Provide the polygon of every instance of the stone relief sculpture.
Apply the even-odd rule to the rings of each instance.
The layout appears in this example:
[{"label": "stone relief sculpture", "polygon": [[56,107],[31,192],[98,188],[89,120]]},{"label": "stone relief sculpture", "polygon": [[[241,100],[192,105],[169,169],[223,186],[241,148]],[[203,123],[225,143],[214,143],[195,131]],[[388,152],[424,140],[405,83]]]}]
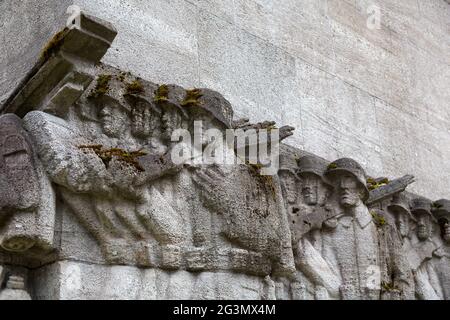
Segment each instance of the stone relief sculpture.
[{"label": "stone relief sculpture", "polygon": [[432,238],[433,218],[431,212],[431,201],[424,198],[414,198],[411,202],[411,212],[416,220],[416,224],[413,236],[410,250],[408,252],[408,259],[412,268],[415,277],[416,287],[416,295],[422,299],[438,299],[432,284],[435,280],[432,278],[433,274],[431,270],[432,265],[430,259],[432,258],[433,252],[437,247]]},{"label": "stone relief sculpture", "polygon": [[20,118],[13,114],[7,114],[0,118],[1,151],[0,160],[1,190],[2,194],[0,210],[1,214],[0,221],[0,244],[3,249],[12,252],[24,252],[34,247],[35,250],[45,250],[53,245],[53,234],[54,216],[51,203],[53,196],[51,189],[33,150],[32,143],[27,132],[22,127]]},{"label": "stone relief sculpture", "polygon": [[25,289],[24,279],[20,277],[16,276],[10,276],[7,282],[5,289],[0,292],[0,300],[31,300],[31,296],[29,294]]},{"label": "stone relief sculpture", "polygon": [[445,199],[441,199],[433,203],[432,208],[433,215],[438,222],[439,225],[440,241],[439,247],[433,252],[432,265],[433,263],[432,271],[436,280],[434,287],[439,299],[443,299],[447,300],[450,299],[449,284],[450,279],[449,264],[450,253],[449,249],[450,237],[450,200]]},{"label": "stone relief sculpture", "polygon": [[324,176],[331,181],[336,188],[338,200],[342,210],[338,216],[332,218],[333,228],[323,233],[323,255],[333,270],[340,278],[340,294],[342,299],[377,299],[379,295],[379,290],[377,286],[377,277],[371,278],[377,271],[379,264],[378,234],[374,223],[368,209],[364,203],[369,197],[369,192],[366,186],[366,176],[364,170],[355,160],[343,158],[330,163]]},{"label": "stone relief sculpture", "polygon": [[[413,275],[405,253],[410,246],[410,228],[411,224],[414,219],[410,212],[408,200],[403,193],[396,193],[391,198],[385,209],[374,213],[379,221],[380,246],[382,254],[382,298],[387,300],[392,299],[414,299],[415,296]],[[383,221],[379,219],[385,219],[383,225]]]},{"label": "stone relief sculpture", "polygon": [[[273,164],[262,157],[255,162],[240,150],[253,148],[277,129],[278,137],[270,142],[272,148],[291,135],[294,127],[277,128],[274,121],[251,123],[249,119],[235,119],[232,106],[220,93],[204,88],[186,89],[176,85],[152,83],[99,62],[116,36],[113,26],[83,14],[80,28],[70,28],[57,35],[45,49],[40,60],[0,111],[0,299],[25,299],[40,298],[230,299],[449,299],[449,277],[450,201],[443,199],[435,202],[404,191],[415,177],[407,176],[393,180],[368,178],[362,166],[353,159],[342,158],[332,162],[281,143],[278,174],[262,175],[263,170]],[[242,147],[233,136],[230,142],[221,140],[233,128],[248,135]],[[58,281],[57,297],[43,283]],[[94,287],[87,284],[90,273],[96,278]]]}]

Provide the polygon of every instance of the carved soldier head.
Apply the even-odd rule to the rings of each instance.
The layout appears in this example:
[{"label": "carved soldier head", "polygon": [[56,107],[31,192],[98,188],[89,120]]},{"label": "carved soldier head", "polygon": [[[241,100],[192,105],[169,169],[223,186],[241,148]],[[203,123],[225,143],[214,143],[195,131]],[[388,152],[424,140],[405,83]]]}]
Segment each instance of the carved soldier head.
[{"label": "carved soldier head", "polygon": [[327,168],[327,162],[315,156],[304,156],[298,160],[298,169],[297,173],[301,180],[301,192],[304,203],[308,205],[323,205],[328,197],[332,187],[328,182],[324,180],[323,175]]},{"label": "carved soldier head", "polygon": [[183,88],[175,85],[168,85],[164,86],[166,91],[165,93],[167,96],[156,104],[160,107],[162,111],[161,122],[162,138],[167,141],[171,141],[172,134],[175,130],[183,128],[185,120],[187,120],[188,116],[187,111],[180,105],[180,101],[182,101],[185,91]]},{"label": "carved soldier head", "polygon": [[299,179],[296,173],[297,164],[295,154],[291,152],[284,152],[280,154],[280,167],[278,173],[283,191],[283,195],[286,199],[289,204],[295,204],[297,201],[297,194]]},{"label": "carved soldier head", "polygon": [[178,107],[174,106],[166,105],[162,113],[162,136],[164,140],[171,141],[172,133],[177,129],[183,128],[183,121],[186,116]]},{"label": "carved soldier head", "polygon": [[397,229],[402,237],[404,238],[409,235],[410,229],[411,221],[415,221],[415,219],[412,215],[409,208],[409,203],[407,197],[402,193],[398,193],[393,196],[390,204],[388,206],[388,210],[394,215]]},{"label": "carved soldier head", "polygon": [[161,116],[162,112],[160,108],[152,101],[142,96],[132,94],[125,97],[132,107],[131,110],[131,130],[132,134],[136,137],[145,138],[149,137],[153,132],[158,131],[161,121]]},{"label": "carved soldier head", "polygon": [[411,201],[411,212],[415,218],[417,222],[417,236],[419,240],[424,240],[428,239],[431,235],[433,218],[431,212],[431,201],[425,198],[416,198]]},{"label": "carved soldier head", "polygon": [[340,204],[344,207],[355,207],[365,202],[369,197],[369,192],[366,185],[366,176],[363,169],[355,160],[347,158],[341,158],[328,165],[325,175],[325,178],[332,182],[332,183],[337,189],[339,193],[339,198]]},{"label": "carved soldier head", "polygon": [[[231,104],[218,92],[208,89],[194,89],[196,90],[187,91],[185,99],[185,103],[184,107],[188,110],[192,124],[196,121],[201,121],[202,131],[202,145],[208,144],[207,130],[212,129],[216,129],[223,131],[232,127],[233,110]],[[192,98],[188,98],[190,94]]]},{"label": "carved soldier head", "polygon": [[103,133],[110,137],[117,138],[121,136],[126,129],[128,124],[128,111],[127,107],[118,101],[108,97],[104,97],[100,104],[101,108],[99,112],[99,119],[102,127]]},{"label": "carved soldier head", "polygon": [[441,199],[433,203],[432,208],[432,212],[435,218],[438,222],[442,239],[448,244],[450,244],[450,200],[445,199]]}]

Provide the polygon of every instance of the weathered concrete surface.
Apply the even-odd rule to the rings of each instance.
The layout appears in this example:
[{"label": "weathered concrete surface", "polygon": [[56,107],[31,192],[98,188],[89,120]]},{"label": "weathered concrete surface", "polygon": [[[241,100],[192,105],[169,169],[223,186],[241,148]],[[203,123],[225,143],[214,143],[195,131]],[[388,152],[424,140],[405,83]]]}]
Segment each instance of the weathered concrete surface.
[{"label": "weathered concrete surface", "polygon": [[[223,93],[234,107],[238,116],[250,116],[255,121],[272,119],[281,125],[288,124],[298,127],[288,143],[329,159],[345,156],[361,161],[371,175],[387,174],[394,177],[413,172],[418,181],[410,190],[435,199],[450,195],[442,173],[450,171],[450,113],[449,105],[450,97],[450,5],[444,0],[379,0],[236,0],[232,1],[204,0],[170,0],[96,1],[74,0],[84,11],[110,21],[117,27],[119,35],[103,61],[155,82],[208,87]],[[0,4],[1,45],[0,79],[0,100],[4,100],[30,66],[47,39],[66,22],[65,8],[74,1],[47,1],[43,4],[33,1],[17,2],[6,0]],[[373,30],[366,28],[367,10],[371,4],[379,4],[381,9],[381,28]]]},{"label": "weathered concrete surface", "polygon": [[40,1],[27,0],[18,2],[10,0],[0,1],[0,57],[0,102],[4,101],[14,89],[25,75],[33,66],[41,50],[54,33],[58,31],[64,26],[68,16],[65,12],[71,1],[67,0],[49,1],[44,2]]},{"label": "weathered concrete surface", "polygon": [[215,273],[205,272],[196,274],[185,271],[168,272],[156,269],[143,269],[127,266],[112,266],[87,264],[78,262],[61,261],[33,271],[35,281],[34,286],[40,288],[41,294],[35,294],[33,299],[56,300],[93,300],[97,299],[106,300],[150,300],[171,299],[175,296],[179,299],[243,299],[260,300],[265,284],[262,278],[230,273]]}]

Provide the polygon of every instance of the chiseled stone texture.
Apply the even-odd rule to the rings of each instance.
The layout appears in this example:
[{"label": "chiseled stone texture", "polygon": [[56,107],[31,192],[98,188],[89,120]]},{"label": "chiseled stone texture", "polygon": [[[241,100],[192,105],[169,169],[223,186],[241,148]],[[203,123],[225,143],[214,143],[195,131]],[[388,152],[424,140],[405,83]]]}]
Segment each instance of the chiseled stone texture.
[{"label": "chiseled stone texture", "polygon": [[105,300],[121,299],[126,300],[138,300],[181,299],[224,299],[259,300],[265,285],[262,278],[253,276],[230,273],[214,273],[210,272],[192,273],[185,271],[170,272],[157,269],[145,269],[129,266],[115,266],[97,265],[71,261],[61,261],[33,271],[35,281],[34,286],[42,289],[34,297],[35,299],[56,300],[94,300],[98,299]]},{"label": "chiseled stone texture", "polygon": [[[111,22],[118,28],[118,37],[102,61],[157,83],[175,83],[188,87],[198,86],[211,88],[220,92],[232,103],[238,116],[249,116],[256,121],[270,118],[282,125],[287,124],[295,126],[297,130],[287,143],[331,160],[340,156],[351,157],[361,162],[371,175],[386,174],[393,177],[410,171],[419,179],[411,190],[432,198],[448,197],[448,188],[440,173],[450,171],[450,149],[443,147],[450,143],[450,54],[450,5],[444,0],[240,0],[229,1],[207,0],[135,0],[131,1],[105,0],[46,1],[44,5],[34,1],[15,2],[8,0],[0,4],[1,45],[0,53],[7,58],[0,61],[0,100],[4,100],[31,65],[34,58],[47,39],[66,22],[65,7],[74,2],[86,12]],[[379,5],[381,12],[381,29],[369,30],[366,25],[370,5]]]}]

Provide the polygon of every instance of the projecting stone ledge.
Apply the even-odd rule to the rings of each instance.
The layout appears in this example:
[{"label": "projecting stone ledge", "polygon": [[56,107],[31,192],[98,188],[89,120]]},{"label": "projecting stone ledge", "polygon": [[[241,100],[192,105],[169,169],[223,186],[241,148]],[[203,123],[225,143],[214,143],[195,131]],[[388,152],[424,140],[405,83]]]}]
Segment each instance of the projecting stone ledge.
[{"label": "projecting stone ledge", "polygon": [[0,113],[15,113],[22,117],[31,110],[41,110],[58,115],[66,113],[68,108],[80,97],[95,76],[94,67],[107,52],[117,33],[111,24],[82,13],[80,21],[80,26],[74,25],[61,31],[54,36],[43,49],[37,63],[22,81],[18,87],[0,108]]}]

